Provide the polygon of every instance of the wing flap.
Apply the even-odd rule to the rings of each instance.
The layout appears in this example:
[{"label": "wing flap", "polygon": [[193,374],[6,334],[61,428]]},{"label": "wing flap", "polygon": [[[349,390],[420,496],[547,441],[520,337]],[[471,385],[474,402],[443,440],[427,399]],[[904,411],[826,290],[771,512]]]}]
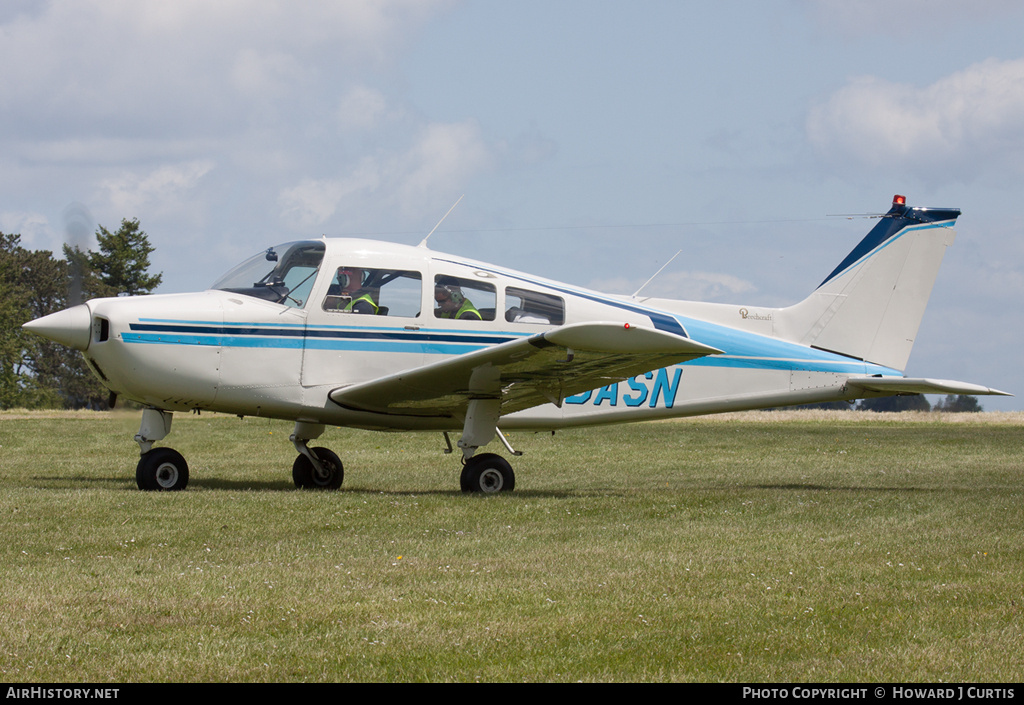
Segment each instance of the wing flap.
[{"label": "wing flap", "polygon": [[922,378],[888,377],[867,377],[863,378],[849,378],[846,385],[867,391],[891,394],[945,394],[968,395],[990,395],[1013,396],[1012,394],[979,385],[959,381]]},{"label": "wing flap", "polygon": [[563,326],[532,337],[515,340],[372,381],[333,390],[328,397],[337,404],[350,409],[384,414],[441,417],[460,417],[471,399],[501,399],[501,415],[548,403],[560,404],[565,397],[624,380],[658,368],[723,351],[680,336],[650,328],[617,323],[599,322]]}]

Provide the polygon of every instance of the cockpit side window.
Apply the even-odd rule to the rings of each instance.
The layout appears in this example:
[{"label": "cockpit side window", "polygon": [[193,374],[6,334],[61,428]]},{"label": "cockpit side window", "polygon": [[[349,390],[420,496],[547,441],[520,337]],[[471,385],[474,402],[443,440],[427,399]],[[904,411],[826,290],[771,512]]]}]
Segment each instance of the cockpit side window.
[{"label": "cockpit side window", "polygon": [[496,288],[492,285],[473,280],[444,275],[438,275],[435,279],[434,298],[436,306],[434,310],[435,317],[440,318],[481,321],[491,321],[495,320],[496,296]]},{"label": "cockpit side window", "polygon": [[311,241],[299,241],[272,247],[242,263],[215,282],[211,288],[253,297],[295,308],[301,308],[306,304],[324,255],[325,247],[323,242]]},{"label": "cockpit side window", "polygon": [[563,325],[565,318],[564,300],[557,296],[508,286],[505,291],[506,297],[506,308],[505,315],[506,321],[514,323],[532,323],[554,325]]},{"label": "cockpit side window", "polygon": [[379,269],[368,269],[356,266],[342,266],[336,271],[322,305],[324,310],[330,312],[413,318],[420,316],[422,296],[422,275],[415,271]]}]

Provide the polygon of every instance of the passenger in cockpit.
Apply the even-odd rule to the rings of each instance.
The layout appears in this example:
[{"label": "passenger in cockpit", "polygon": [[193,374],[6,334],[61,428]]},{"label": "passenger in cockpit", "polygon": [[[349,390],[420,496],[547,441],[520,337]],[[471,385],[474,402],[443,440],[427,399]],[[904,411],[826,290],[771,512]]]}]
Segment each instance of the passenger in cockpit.
[{"label": "passenger in cockpit", "polygon": [[435,301],[438,305],[434,315],[439,318],[470,320],[482,320],[482,315],[468,298],[464,295],[460,286],[453,280],[441,278],[437,280],[435,287]]}]

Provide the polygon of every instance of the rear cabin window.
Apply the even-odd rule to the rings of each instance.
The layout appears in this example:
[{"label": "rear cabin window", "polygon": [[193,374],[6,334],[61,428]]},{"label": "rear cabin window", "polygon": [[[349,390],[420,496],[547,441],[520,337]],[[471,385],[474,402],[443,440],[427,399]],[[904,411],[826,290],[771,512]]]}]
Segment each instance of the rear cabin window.
[{"label": "rear cabin window", "polygon": [[552,295],[519,288],[509,287],[505,289],[506,305],[505,318],[507,322],[516,323],[530,323],[554,325],[562,325],[565,319],[564,302],[562,298]]},{"label": "rear cabin window", "polygon": [[434,297],[435,304],[434,315],[438,318],[483,321],[495,321],[496,297],[496,287],[479,281],[438,274],[435,278]]},{"label": "rear cabin window", "polygon": [[336,271],[323,303],[323,309],[329,312],[411,318],[419,317],[421,311],[422,291],[422,277],[419,272],[402,270],[378,269],[369,269],[353,266],[342,266]]}]

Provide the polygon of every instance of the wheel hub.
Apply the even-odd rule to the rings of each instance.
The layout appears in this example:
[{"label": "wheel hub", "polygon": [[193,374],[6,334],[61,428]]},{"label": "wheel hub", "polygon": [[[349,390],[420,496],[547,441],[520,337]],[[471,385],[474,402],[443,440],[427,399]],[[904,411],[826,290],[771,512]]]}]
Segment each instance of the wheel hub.
[{"label": "wheel hub", "polygon": [[489,467],[481,472],[479,483],[482,491],[486,493],[491,493],[500,492],[504,485],[504,477],[500,471]]},{"label": "wheel hub", "polygon": [[178,479],[179,475],[177,467],[170,463],[162,463],[157,469],[155,475],[156,480],[159,485],[164,488],[169,488],[174,486]]}]

